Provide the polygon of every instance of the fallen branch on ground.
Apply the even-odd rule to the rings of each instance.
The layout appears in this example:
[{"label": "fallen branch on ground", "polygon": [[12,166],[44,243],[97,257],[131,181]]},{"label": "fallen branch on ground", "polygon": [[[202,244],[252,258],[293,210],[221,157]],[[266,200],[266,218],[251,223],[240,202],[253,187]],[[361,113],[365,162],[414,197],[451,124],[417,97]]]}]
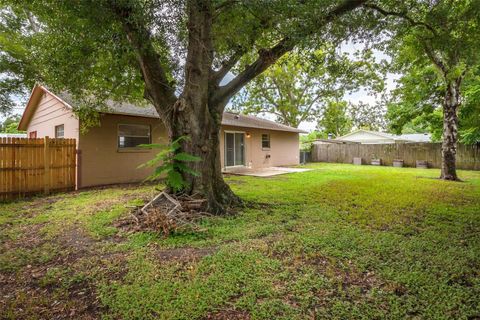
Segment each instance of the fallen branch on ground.
[{"label": "fallen branch on ground", "polygon": [[117,227],[122,227],[132,231],[149,231],[160,232],[166,237],[172,232],[176,232],[184,230],[197,231],[203,231],[198,222],[203,218],[212,215],[202,210],[206,207],[206,200],[196,195],[189,195],[183,194],[176,196],[170,195],[164,192],[162,192],[142,207],[136,207],[130,215],[117,223]]}]

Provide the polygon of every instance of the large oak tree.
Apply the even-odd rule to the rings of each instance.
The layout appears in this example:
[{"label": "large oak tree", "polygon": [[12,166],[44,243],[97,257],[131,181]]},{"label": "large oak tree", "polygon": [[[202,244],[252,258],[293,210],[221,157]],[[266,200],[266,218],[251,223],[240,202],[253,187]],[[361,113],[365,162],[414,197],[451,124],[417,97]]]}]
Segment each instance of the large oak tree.
[{"label": "large oak tree", "polygon": [[[172,140],[186,135],[191,138],[183,141],[180,151],[200,156],[203,161],[190,164],[201,175],[184,177],[190,185],[185,192],[202,194],[208,201],[209,211],[223,214],[227,207],[240,201],[223,180],[220,167],[219,130],[224,108],[233,95],[287,53],[296,48],[313,48],[336,37],[341,37],[353,31],[362,17],[358,9],[367,0],[258,0],[254,1],[242,0],[85,0],[81,1],[35,0],[30,1],[3,1],[2,15],[14,28],[2,27],[3,35],[10,39],[11,48],[2,47],[4,57],[15,65],[28,66],[22,82],[42,81],[56,90],[66,90],[82,101],[87,111],[107,99],[124,100],[137,100],[144,98],[154,105]],[[244,55],[255,53],[255,59],[236,73],[226,84],[220,83]],[[83,114],[80,107],[78,113]]]}]

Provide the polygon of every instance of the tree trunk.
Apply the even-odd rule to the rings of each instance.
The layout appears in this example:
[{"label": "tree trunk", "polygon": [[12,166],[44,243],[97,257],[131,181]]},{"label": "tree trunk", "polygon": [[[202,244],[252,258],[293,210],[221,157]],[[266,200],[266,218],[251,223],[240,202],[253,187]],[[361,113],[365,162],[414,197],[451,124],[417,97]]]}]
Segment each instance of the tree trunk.
[{"label": "tree trunk", "polygon": [[458,124],[458,119],[457,112],[460,105],[460,80],[458,78],[457,80],[448,82],[443,107],[443,131],[442,154],[442,161],[441,174],[440,178],[446,180],[451,180],[455,181],[459,180],[456,171],[456,152],[457,146]]},{"label": "tree trunk", "polygon": [[225,104],[221,102],[213,103],[210,98],[216,89],[209,82],[213,56],[213,47],[211,41],[212,9],[210,0],[189,0],[187,4],[189,17],[188,25],[189,33],[189,43],[185,71],[185,85],[182,93],[174,106],[170,121],[170,136],[173,141],[182,136],[186,136],[190,138],[181,142],[181,151],[201,157],[202,161],[185,163],[192,169],[199,173],[199,177],[188,174],[183,175],[184,180],[188,182],[189,186],[186,192],[190,194],[198,193],[208,200],[208,212],[216,214],[224,214],[229,206],[239,204],[240,200],[223,180],[220,161],[219,136],[221,121]]},{"label": "tree trunk", "polygon": [[220,157],[220,142],[219,135],[220,131],[221,115],[216,115],[212,116],[207,111],[205,115],[201,117],[191,111],[194,108],[186,107],[181,111],[177,112],[173,120],[174,121],[171,134],[173,139],[183,136],[189,136],[188,140],[182,141],[181,146],[181,151],[201,157],[202,161],[196,162],[184,163],[199,174],[198,176],[187,174],[183,174],[183,178],[189,185],[185,192],[189,194],[198,194],[206,198],[208,206],[207,211],[214,214],[225,214],[229,207],[237,205],[241,203],[240,198],[233,193],[222,177]]}]

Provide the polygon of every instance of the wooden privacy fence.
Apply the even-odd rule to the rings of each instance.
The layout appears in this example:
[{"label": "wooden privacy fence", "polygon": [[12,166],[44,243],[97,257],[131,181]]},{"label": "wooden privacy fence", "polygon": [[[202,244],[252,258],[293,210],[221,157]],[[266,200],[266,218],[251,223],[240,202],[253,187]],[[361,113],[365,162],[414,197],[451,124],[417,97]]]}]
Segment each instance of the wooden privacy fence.
[{"label": "wooden privacy fence", "polygon": [[[429,167],[436,168],[441,168],[441,143],[412,143],[390,144],[314,144],[312,148],[312,162],[353,163],[353,157],[361,157],[364,163],[370,163],[371,158],[380,158],[383,165],[391,166],[394,159],[400,159],[404,161],[404,166],[411,167],[416,167],[416,160],[426,160]],[[477,145],[463,145],[459,144],[457,147],[457,168],[469,170],[480,170],[480,147]]]},{"label": "wooden privacy fence", "polygon": [[46,137],[42,139],[14,138],[0,138],[0,201],[3,201],[42,192],[47,193],[55,191],[71,190],[75,188],[76,166],[76,143],[75,139],[50,139]]}]

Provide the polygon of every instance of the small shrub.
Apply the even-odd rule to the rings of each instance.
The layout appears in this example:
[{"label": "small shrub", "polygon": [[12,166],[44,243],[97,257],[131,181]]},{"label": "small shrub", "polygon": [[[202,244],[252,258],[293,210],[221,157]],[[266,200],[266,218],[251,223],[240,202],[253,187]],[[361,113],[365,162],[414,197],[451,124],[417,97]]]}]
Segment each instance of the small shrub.
[{"label": "small shrub", "polygon": [[188,182],[184,180],[182,174],[189,174],[195,176],[200,175],[194,170],[193,170],[186,165],[187,162],[197,162],[201,160],[201,158],[184,152],[179,152],[181,146],[179,142],[190,139],[186,136],[182,136],[167,145],[151,144],[147,144],[141,145],[141,147],[153,149],[154,148],[158,148],[163,149],[152,159],[139,167],[156,167],[155,172],[146,179],[152,181],[159,178],[162,174],[166,174],[166,185],[174,192],[178,192],[188,187]]}]

